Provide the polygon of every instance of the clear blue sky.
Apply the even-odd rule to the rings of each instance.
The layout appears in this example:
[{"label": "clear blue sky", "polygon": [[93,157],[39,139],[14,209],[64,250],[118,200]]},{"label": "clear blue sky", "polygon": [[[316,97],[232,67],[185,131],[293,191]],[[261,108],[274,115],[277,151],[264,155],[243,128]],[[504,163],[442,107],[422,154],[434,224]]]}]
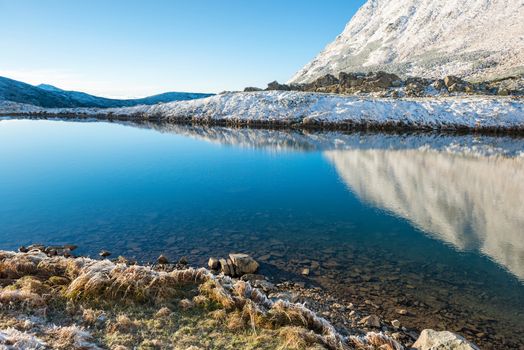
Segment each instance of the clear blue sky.
[{"label": "clear blue sky", "polygon": [[35,84],[45,82],[67,89],[81,90],[99,95],[115,97],[138,97],[166,91],[189,91],[212,92],[240,89],[246,86],[264,86],[271,80],[285,81],[337,36],[351,17],[365,1],[361,0],[161,0],[154,1],[122,0],[0,0],[0,75]]}]

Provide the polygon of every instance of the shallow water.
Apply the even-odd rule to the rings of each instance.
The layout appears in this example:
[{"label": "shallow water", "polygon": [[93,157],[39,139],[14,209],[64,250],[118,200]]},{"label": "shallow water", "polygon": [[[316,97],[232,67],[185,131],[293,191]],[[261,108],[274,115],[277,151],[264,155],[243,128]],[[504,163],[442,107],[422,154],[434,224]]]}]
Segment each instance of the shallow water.
[{"label": "shallow water", "polygon": [[[303,267],[312,269],[306,282],[323,286],[344,299],[363,305],[365,298],[381,306],[376,312],[389,319],[398,318],[407,326],[450,329],[474,339],[485,348],[518,348],[523,346],[524,318],[524,138],[478,136],[311,133],[260,130],[150,125],[135,126],[97,122],[77,122],[1,119],[0,125],[0,249],[11,249],[37,242],[48,244],[78,243],[79,253],[95,255],[101,249],[141,260],[154,260],[161,252],[173,259],[186,255],[191,263],[203,265],[209,256],[222,256],[233,251],[246,251],[264,263],[263,271],[277,275],[279,271],[294,274],[299,281]],[[396,308],[409,309],[411,316],[395,315]]]}]

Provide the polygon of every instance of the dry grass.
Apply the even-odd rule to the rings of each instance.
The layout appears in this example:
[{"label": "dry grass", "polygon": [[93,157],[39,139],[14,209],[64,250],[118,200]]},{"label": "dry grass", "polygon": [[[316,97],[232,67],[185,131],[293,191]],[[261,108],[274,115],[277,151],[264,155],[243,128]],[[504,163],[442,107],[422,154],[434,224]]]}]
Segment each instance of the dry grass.
[{"label": "dry grass", "polygon": [[128,266],[124,264],[115,264],[107,260],[91,263],[80,270],[79,276],[72,281],[65,294],[70,298],[74,298],[114,300],[123,300],[128,299],[133,302],[142,302],[146,301],[157,302],[174,298],[178,295],[183,287],[192,284],[197,285],[206,279],[207,269],[190,269],[170,272],[156,271],[149,267],[136,265]]},{"label": "dry grass", "polygon": [[26,332],[22,332],[12,328],[8,328],[0,331],[0,349],[32,349],[36,350],[45,349],[46,347],[44,342],[33,335]]},{"label": "dry grass", "polygon": [[[234,349],[329,349],[344,350],[354,348],[400,350],[400,344],[380,333],[371,333],[364,337],[344,338],[325,320],[303,306],[280,300],[276,302],[269,300],[265,294],[248,283],[223,276],[215,276],[205,269],[192,269],[169,271],[157,271],[149,267],[82,258],[70,259],[59,257],[49,258],[38,252],[23,253],[0,252],[0,277],[16,280],[11,286],[0,289],[0,304],[28,308],[47,308],[49,313],[45,322],[59,322],[62,326],[53,328],[39,326],[42,338],[58,349],[98,349],[97,343],[112,348],[120,347],[149,349],[158,348],[180,348],[186,349],[190,347]],[[78,322],[90,328],[91,333],[77,326]]]},{"label": "dry grass", "polygon": [[381,333],[370,332],[363,336],[350,336],[349,341],[358,349],[375,349],[375,348],[383,350],[404,350],[403,346],[391,338]]},{"label": "dry grass", "polygon": [[64,350],[68,349],[75,350],[102,350],[99,346],[94,343],[94,340],[91,334],[85,330],[75,325],[71,326],[65,327],[55,327],[49,331],[49,335],[53,340],[53,347],[58,350]]}]

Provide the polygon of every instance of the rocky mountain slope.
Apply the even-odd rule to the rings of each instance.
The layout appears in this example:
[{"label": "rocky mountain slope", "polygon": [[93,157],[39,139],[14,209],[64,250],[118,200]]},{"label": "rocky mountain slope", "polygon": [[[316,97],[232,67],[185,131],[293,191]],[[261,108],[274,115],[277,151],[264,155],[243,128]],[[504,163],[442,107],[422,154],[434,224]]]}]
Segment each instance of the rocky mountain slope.
[{"label": "rocky mountain slope", "polygon": [[35,86],[18,81],[3,77],[0,77],[0,101],[7,101],[28,104],[41,107],[50,108],[98,107],[98,108],[121,107],[129,107],[139,105],[150,105],[160,103],[195,99],[212,96],[210,94],[189,93],[181,92],[171,92],[139,99],[128,99],[122,100],[99,97],[76,91],[66,91],[58,88],[51,85],[43,84]]},{"label": "rocky mountain slope", "polygon": [[428,78],[441,78],[447,75],[456,75],[473,80],[489,80],[524,74],[524,0],[519,0],[368,0],[347,25],[344,31],[315,58],[291,79],[289,83],[307,83],[327,74],[337,75],[341,72],[365,72],[382,70],[404,76],[418,76]]}]

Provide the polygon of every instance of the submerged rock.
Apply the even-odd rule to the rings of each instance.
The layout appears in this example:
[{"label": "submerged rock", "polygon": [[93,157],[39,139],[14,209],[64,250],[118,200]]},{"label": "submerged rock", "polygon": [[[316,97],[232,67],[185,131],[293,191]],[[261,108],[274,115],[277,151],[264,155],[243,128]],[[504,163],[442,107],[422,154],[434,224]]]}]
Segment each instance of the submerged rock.
[{"label": "submerged rock", "polygon": [[374,315],[370,315],[366,317],[365,317],[361,320],[360,320],[359,324],[369,327],[380,328],[381,322],[380,324],[380,319],[378,316]]},{"label": "submerged rock", "polygon": [[76,250],[78,247],[77,245],[67,244],[69,245],[64,245],[63,247],[65,250],[72,251]]},{"label": "submerged rock", "polygon": [[110,252],[106,250],[102,250],[101,252],[100,250],[99,256],[102,256],[100,257],[105,258],[111,255],[111,252]]},{"label": "submerged rock", "polygon": [[440,332],[429,329],[425,329],[427,330],[423,330],[419,337],[413,346],[414,349],[421,350],[479,350],[479,348],[475,345],[460,336],[448,331],[442,331]]}]

